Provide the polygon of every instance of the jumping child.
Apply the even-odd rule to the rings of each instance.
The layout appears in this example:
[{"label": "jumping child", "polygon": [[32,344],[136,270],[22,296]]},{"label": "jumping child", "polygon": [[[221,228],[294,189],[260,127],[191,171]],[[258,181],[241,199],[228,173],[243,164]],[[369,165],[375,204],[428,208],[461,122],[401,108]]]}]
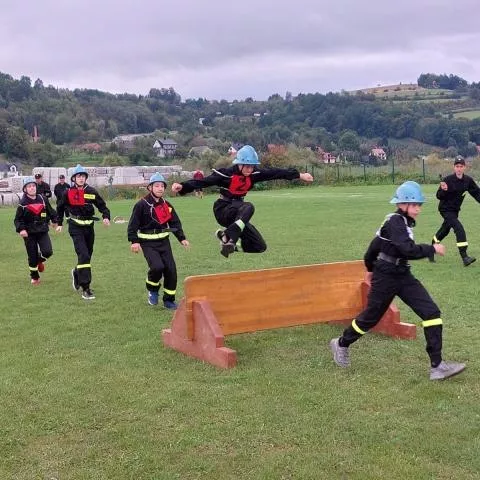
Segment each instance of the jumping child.
[{"label": "jumping child", "polygon": [[409,261],[428,257],[435,254],[444,256],[445,248],[442,244],[415,244],[413,236],[413,228],[425,199],[420,187],[417,183],[408,181],[399,186],[391,202],[397,206],[396,212],[387,216],[369,246],[364,258],[367,271],[367,279],[372,281],[366,309],[345,329],[341,337],[330,340],[330,345],[335,363],[341,367],[350,367],[349,346],[378,324],[396,295],[405,303],[421,318],[427,345],[426,350],[431,362],[430,380],[441,380],[460,373],[465,369],[465,364],[442,361],[442,321],[440,311],[425,288],[411,273]]},{"label": "jumping child", "polygon": [[160,284],[163,275],[164,282],[163,287],[163,303],[165,308],[174,310],[178,307],[175,300],[177,281],[177,272],[169,238],[169,232],[173,233],[177,239],[185,248],[189,248],[189,243],[184,234],[180,220],[172,205],[162,197],[168,184],[164,177],[158,172],[151,176],[147,187],[149,194],[136,203],[133,209],[127,230],[128,239],[131,243],[131,250],[134,254],[142,250],[149,267],[146,282],[146,287],[148,294],[148,303],[153,306],[158,304]]},{"label": "jumping child", "polygon": [[57,215],[55,211],[51,206],[47,198],[37,193],[37,184],[34,178],[28,177],[23,180],[23,190],[24,194],[18,205],[14,221],[16,231],[24,240],[27,253],[31,280],[31,285],[39,285],[40,281],[40,273],[44,271],[44,264],[47,259],[52,256],[53,252],[51,241],[48,232],[50,220],[56,228],[57,219]]},{"label": "jumping child", "polygon": [[232,167],[213,169],[213,173],[202,180],[191,180],[181,183],[173,183],[172,192],[182,195],[189,193],[197,189],[216,185],[220,187],[220,198],[215,201],[213,209],[216,220],[226,230],[217,230],[216,235],[221,245],[221,254],[227,258],[231,254],[238,249],[237,241],[241,241],[241,249],[246,253],[260,253],[266,251],[267,245],[260,233],[250,222],[255,210],[253,203],[243,201],[246,195],[256,183],[265,181],[282,179],[287,180],[301,179],[306,182],[313,182],[313,177],[308,173],[300,173],[295,168],[285,169],[276,168],[264,169],[257,168],[260,163],[257,153],[253,147],[246,145],[238,151]]}]

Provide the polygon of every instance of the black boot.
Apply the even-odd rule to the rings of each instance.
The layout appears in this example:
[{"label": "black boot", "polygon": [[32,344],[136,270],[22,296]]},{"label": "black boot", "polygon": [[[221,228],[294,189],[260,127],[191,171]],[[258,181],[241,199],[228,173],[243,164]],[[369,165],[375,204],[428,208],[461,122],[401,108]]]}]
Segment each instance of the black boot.
[{"label": "black boot", "polygon": [[469,257],[467,253],[467,247],[465,246],[461,246],[463,247],[459,247],[459,252],[463,262],[464,266],[466,267],[470,265],[476,261],[476,258],[472,257]]}]

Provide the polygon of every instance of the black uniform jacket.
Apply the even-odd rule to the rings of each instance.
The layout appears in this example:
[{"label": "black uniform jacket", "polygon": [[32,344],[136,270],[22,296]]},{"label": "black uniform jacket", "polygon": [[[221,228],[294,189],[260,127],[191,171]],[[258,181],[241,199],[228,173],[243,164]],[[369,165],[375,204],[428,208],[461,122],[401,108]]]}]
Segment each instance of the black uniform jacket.
[{"label": "black uniform jacket", "polygon": [[163,233],[167,229],[172,229],[172,232],[178,240],[180,242],[186,239],[181,222],[174,208],[169,202],[161,197],[157,203],[153,196],[149,194],[137,202],[133,209],[127,229],[128,239],[131,243],[142,243],[152,241],[152,240],[137,237],[139,232],[149,234]]},{"label": "black uniform jacket", "polygon": [[37,194],[41,195],[45,198],[51,198],[52,194],[50,186],[47,182],[42,181],[40,184],[36,184],[37,190]]},{"label": "black uniform jacket", "polygon": [[364,256],[365,265],[368,271],[372,271],[375,263],[380,252],[382,252],[390,257],[402,259],[405,263],[409,260],[426,258],[434,254],[435,250],[432,244],[416,244],[413,237],[413,228],[416,222],[410,217],[400,210],[396,212],[388,215],[370,244]]},{"label": "black uniform jacket", "polygon": [[58,226],[62,225],[65,212],[67,212],[69,217],[81,220],[91,220],[93,217],[95,212],[94,205],[101,212],[102,218],[106,218],[110,220],[110,212],[105,202],[96,189],[86,184],[83,189],[74,186],[64,192],[57,204],[58,220]]},{"label": "black uniform jacket", "polygon": [[470,176],[464,174],[462,178],[459,178],[454,174],[445,177],[441,181],[447,183],[448,189],[446,192],[439,187],[435,196],[440,200],[438,210],[441,212],[459,212],[467,191],[477,202],[480,202],[480,188]]},{"label": "black uniform jacket", "polygon": [[17,208],[14,223],[17,234],[24,229],[29,233],[43,233],[48,232],[48,226],[50,221],[57,224],[57,214],[50,204],[48,200],[42,196],[37,194],[35,199],[33,199],[24,194]]},{"label": "black uniform jacket", "polygon": [[57,183],[54,188],[54,194],[57,200],[57,202],[59,201],[64,192],[70,188],[70,186],[69,184],[65,182],[66,183]]},{"label": "black uniform jacket", "polygon": [[299,179],[300,173],[295,169],[282,169],[278,168],[264,169],[254,169],[251,175],[247,176],[242,175],[237,164],[231,167],[225,168],[213,169],[212,174],[201,180],[191,180],[181,183],[182,189],[178,194],[183,195],[189,193],[197,189],[213,186],[220,186],[220,192],[224,197],[231,198],[242,198],[253,188],[254,184],[258,182],[281,179],[290,180]]}]

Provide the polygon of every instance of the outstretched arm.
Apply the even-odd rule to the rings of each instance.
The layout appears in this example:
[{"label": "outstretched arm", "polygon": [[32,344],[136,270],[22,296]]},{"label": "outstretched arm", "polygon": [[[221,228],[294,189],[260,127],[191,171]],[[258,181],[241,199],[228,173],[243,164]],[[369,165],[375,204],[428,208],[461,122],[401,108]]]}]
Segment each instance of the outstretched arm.
[{"label": "outstretched arm", "polygon": [[307,173],[300,173],[300,180],[304,181],[309,183],[313,181],[313,176],[311,174]]},{"label": "outstretched arm", "polygon": [[178,193],[182,195],[193,192],[195,190],[217,185],[220,186],[222,185],[222,181],[225,182],[228,177],[227,175],[223,174],[221,169],[217,170],[214,170],[212,174],[202,179],[195,180],[195,179],[190,180],[180,183],[173,183],[171,189],[173,193]]},{"label": "outstretched arm", "polygon": [[294,180],[299,179],[306,182],[314,181],[312,175],[308,173],[300,173],[297,169],[293,168],[286,169],[276,168],[269,168],[267,169],[261,169],[254,175],[258,175],[255,179],[256,182],[264,181],[277,180]]},{"label": "outstretched arm", "polygon": [[478,202],[480,203],[480,189],[476,182],[472,179],[470,180],[468,187],[468,191],[473,198]]}]

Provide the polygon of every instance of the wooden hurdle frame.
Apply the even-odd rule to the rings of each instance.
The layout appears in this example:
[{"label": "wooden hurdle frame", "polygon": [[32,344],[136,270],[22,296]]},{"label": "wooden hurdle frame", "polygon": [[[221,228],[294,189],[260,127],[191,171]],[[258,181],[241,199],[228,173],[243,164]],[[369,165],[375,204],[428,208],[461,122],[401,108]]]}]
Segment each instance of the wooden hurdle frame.
[{"label": "wooden hurdle frame", "polygon": [[[364,280],[366,271],[362,261],[343,262],[278,268],[186,277],[184,287],[185,295],[173,317],[171,328],[162,331],[164,345],[222,368],[233,368],[237,362],[236,351],[224,346],[224,336],[262,330],[316,323],[349,323],[365,306],[370,285]],[[401,322],[398,309],[393,303],[373,331],[399,338],[413,339],[416,335],[416,325]]]}]

